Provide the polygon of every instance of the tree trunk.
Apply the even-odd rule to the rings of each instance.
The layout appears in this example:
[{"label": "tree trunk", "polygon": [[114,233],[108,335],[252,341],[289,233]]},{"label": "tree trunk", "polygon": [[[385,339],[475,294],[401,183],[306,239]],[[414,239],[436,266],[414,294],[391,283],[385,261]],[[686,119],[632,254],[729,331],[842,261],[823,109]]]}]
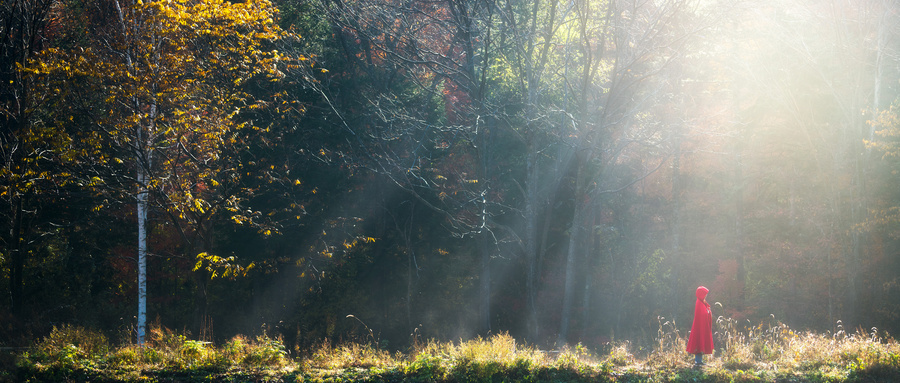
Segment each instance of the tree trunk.
[{"label": "tree trunk", "polygon": [[576,154],[575,161],[576,170],[573,175],[576,179],[575,202],[575,213],[570,225],[569,236],[569,241],[566,258],[566,262],[563,303],[562,307],[560,325],[557,342],[557,347],[563,347],[567,342],[569,327],[569,323],[571,319],[572,303],[574,299],[574,291],[575,281],[577,277],[576,267],[578,250],[580,245],[581,235],[584,224],[584,219],[588,204],[589,196],[584,192],[585,187],[582,172],[583,165],[582,158]]},{"label": "tree trunk", "polygon": [[145,130],[144,126],[137,126],[136,138],[137,146],[135,156],[136,167],[137,193],[136,197],[137,205],[138,237],[138,290],[137,345],[143,345],[146,332],[147,294],[147,258],[148,254],[147,237],[147,228],[149,205],[150,170],[152,162],[151,153],[148,148],[149,136],[152,131],[157,110],[155,104],[150,104],[149,125]]},{"label": "tree trunk", "polygon": [[524,234],[526,267],[527,329],[531,342],[538,342],[540,331],[538,321],[536,298],[537,290],[536,284],[538,264],[537,234],[536,230],[537,224],[537,205],[538,201],[537,182],[537,154],[533,151],[533,146],[529,141],[526,163],[526,183],[525,230]]},{"label": "tree trunk", "polygon": [[10,234],[9,243],[11,247],[7,250],[11,256],[10,277],[10,289],[11,309],[13,314],[18,317],[22,314],[24,294],[24,271],[25,255],[21,245],[23,213],[22,208],[22,201],[23,197],[12,197],[15,201],[12,207],[14,220]]},{"label": "tree trunk", "polygon": [[670,261],[672,273],[670,288],[671,293],[670,312],[673,320],[678,320],[677,314],[682,306],[680,297],[682,296],[679,283],[681,280],[681,265],[685,262],[682,262],[681,235],[683,227],[682,220],[682,202],[681,197],[682,189],[680,168],[681,152],[681,137],[679,132],[676,141],[672,169],[672,213],[673,217],[672,234],[672,252],[670,257]]},{"label": "tree trunk", "polygon": [[584,290],[582,304],[582,322],[581,320],[582,332],[592,328],[589,324],[593,316],[591,310],[591,304],[593,284],[593,272],[597,256],[595,252],[599,247],[597,244],[597,236],[595,230],[598,208],[595,204],[592,204],[587,213],[589,222],[586,224],[585,231],[586,236],[585,243],[586,245],[583,250],[584,268]]},{"label": "tree trunk", "polygon": [[415,217],[414,213],[415,207],[415,203],[413,200],[410,204],[409,223],[403,228],[398,227],[404,240],[407,254],[407,278],[406,311],[408,331],[414,331],[416,324],[413,320],[413,308],[412,310],[413,298],[417,290],[418,274],[418,268],[415,251],[412,239],[414,235],[413,230],[413,221]]},{"label": "tree trunk", "polygon": [[574,297],[575,267],[578,242],[580,239],[580,224],[582,212],[576,211],[575,218],[570,228],[570,232],[569,241],[566,258],[565,276],[563,301],[560,319],[560,328],[557,341],[557,347],[562,347],[567,344],[569,325],[571,319],[572,303]]},{"label": "tree trunk", "polygon": [[746,278],[746,274],[744,262],[744,254],[742,246],[743,238],[743,187],[744,187],[742,158],[740,144],[735,150],[735,198],[734,236],[733,243],[734,258],[735,258],[737,265],[736,275],[738,292],[737,293],[737,301],[733,303],[736,311],[743,311],[745,308],[745,291],[744,286]]},{"label": "tree trunk", "polygon": [[148,206],[149,194],[147,188],[147,174],[140,160],[141,159],[137,159],[137,179],[138,183],[137,198],[138,244],[138,303],[137,326],[137,345],[143,345],[146,332],[146,311],[147,289],[146,283],[147,249],[146,229]]},{"label": "tree trunk", "polygon": [[481,281],[481,313],[480,324],[483,334],[489,334],[491,330],[491,269],[491,260],[489,240],[489,233],[481,233],[481,260],[482,264]]}]

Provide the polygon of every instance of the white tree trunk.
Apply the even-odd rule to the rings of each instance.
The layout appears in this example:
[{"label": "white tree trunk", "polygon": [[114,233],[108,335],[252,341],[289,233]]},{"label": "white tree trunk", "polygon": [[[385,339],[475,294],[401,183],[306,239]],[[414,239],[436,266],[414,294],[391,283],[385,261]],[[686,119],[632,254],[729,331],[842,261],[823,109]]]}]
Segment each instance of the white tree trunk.
[{"label": "white tree trunk", "polygon": [[[136,180],[137,184],[136,201],[138,228],[138,311],[137,319],[136,340],[138,345],[143,345],[146,332],[146,301],[147,297],[146,280],[147,248],[146,235],[147,231],[146,227],[149,196],[148,188],[149,184],[150,154],[148,150],[147,139],[152,129],[144,130],[144,126],[137,126],[135,133],[134,159],[136,167]],[[129,27],[134,30],[135,25],[126,22],[125,15],[118,1],[113,1],[117,13],[120,31],[127,41]],[[124,55],[125,60],[130,72],[134,73],[134,64],[131,50],[127,50]],[[150,105],[150,129],[156,114],[156,103]],[[142,106],[140,100],[132,99],[134,112],[140,111]]]},{"label": "white tree trunk", "polygon": [[138,242],[138,306],[137,345],[143,345],[146,329],[146,305],[147,297],[146,274],[148,250],[147,245],[147,227],[149,200],[150,172],[152,161],[152,152],[150,148],[151,137],[155,127],[155,119],[157,115],[157,104],[153,101],[149,106],[149,121],[146,128],[142,125],[137,128],[136,136],[137,147],[135,151],[136,177],[138,185],[137,198]]}]

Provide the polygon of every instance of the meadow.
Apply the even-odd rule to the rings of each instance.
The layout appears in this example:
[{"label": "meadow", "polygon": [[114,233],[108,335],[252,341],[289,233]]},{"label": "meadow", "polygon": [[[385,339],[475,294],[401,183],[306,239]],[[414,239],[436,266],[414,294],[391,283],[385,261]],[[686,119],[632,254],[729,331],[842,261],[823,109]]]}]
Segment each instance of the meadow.
[{"label": "meadow", "polygon": [[467,341],[449,342],[414,339],[408,352],[390,352],[379,348],[375,342],[360,342],[335,345],[324,343],[302,355],[291,357],[280,339],[263,335],[252,338],[237,336],[219,345],[190,339],[185,335],[160,327],[153,328],[144,347],[127,344],[114,346],[102,333],[74,326],[60,326],[28,350],[0,354],[0,382],[358,382],[883,382],[900,381],[900,343],[876,329],[845,331],[838,322],[836,331],[827,333],[798,332],[776,321],[752,325],[721,317],[716,324],[717,350],[700,369],[692,366],[692,356],[683,352],[685,337],[672,323],[659,318],[659,330],[652,340],[638,346],[628,341],[614,342],[593,350],[581,345],[550,351],[539,350],[502,333]]}]

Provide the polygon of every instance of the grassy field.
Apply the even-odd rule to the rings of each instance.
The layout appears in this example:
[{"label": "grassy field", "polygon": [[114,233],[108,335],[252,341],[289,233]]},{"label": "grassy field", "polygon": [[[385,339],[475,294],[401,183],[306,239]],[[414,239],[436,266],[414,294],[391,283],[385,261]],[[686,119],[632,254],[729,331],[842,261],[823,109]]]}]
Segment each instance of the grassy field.
[{"label": "grassy field", "polygon": [[147,346],[123,345],[115,347],[100,333],[72,326],[59,327],[27,351],[0,355],[0,382],[209,382],[213,381],[236,382],[873,382],[900,382],[900,343],[875,329],[823,334],[796,331],[777,323],[740,327],[734,320],[720,319],[717,324],[717,351],[700,370],[692,367],[692,356],[683,352],[685,337],[661,319],[658,333],[652,345],[634,353],[629,341],[608,345],[602,350],[589,350],[581,345],[552,352],[541,351],[520,343],[507,334],[457,343],[418,341],[409,353],[390,353],[367,344],[322,345],[304,357],[291,359],[279,339],[262,336],[250,339],[238,336],[219,346],[197,341],[165,329],[152,329]]}]

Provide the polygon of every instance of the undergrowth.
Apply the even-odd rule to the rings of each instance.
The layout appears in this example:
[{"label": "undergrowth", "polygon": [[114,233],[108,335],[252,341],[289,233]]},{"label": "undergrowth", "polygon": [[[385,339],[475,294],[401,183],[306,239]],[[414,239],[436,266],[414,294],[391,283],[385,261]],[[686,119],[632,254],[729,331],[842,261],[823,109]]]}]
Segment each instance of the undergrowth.
[{"label": "undergrowth", "polygon": [[520,342],[506,333],[460,342],[417,341],[408,353],[393,353],[380,349],[376,343],[322,344],[303,358],[290,359],[281,340],[264,335],[253,338],[237,336],[220,345],[189,339],[186,335],[158,327],[152,329],[144,346],[129,344],[114,347],[100,332],[69,325],[55,328],[49,335],[15,358],[15,365],[0,372],[0,382],[39,381],[177,381],[182,382],[205,381],[402,382],[688,382],[863,382],[900,381],[900,345],[890,336],[875,329],[846,332],[838,325],[838,331],[831,333],[796,332],[773,318],[768,322],[752,325],[721,317],[715,327],[716,351],[701,370],[692,367],[692,356],[684,352],[686,335],[679,332],[675,323],[659,318],[658,330],[651,348],[634,353],[630,342],[617,342],[592,350],[580,344],[546,352]]}]

